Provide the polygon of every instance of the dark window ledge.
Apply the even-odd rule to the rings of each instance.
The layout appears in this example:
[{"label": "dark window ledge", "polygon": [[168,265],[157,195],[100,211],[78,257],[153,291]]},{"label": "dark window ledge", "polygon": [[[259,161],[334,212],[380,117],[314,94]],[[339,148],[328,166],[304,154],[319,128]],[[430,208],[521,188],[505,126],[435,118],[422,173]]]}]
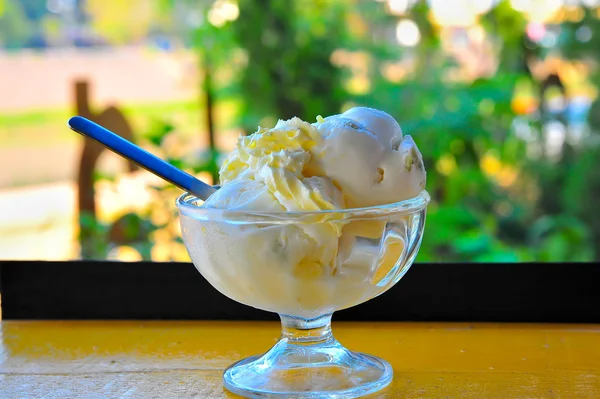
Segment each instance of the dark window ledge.
[{"label": "dark window ledge", "polygon": [[[514,264],[416,264],[397,285],[384,294],[364,304],[336,313],[335,320],[386,321],[471,321],[600,323],[600,263],[526,263]],[[0,288],[2,296],[2,319],[186,319],[225,320],[275,320],[276,315],[238,304],[219,293],[188,263],[131,263],[84,261],[62,262],[34,262],[0,261]]]}]

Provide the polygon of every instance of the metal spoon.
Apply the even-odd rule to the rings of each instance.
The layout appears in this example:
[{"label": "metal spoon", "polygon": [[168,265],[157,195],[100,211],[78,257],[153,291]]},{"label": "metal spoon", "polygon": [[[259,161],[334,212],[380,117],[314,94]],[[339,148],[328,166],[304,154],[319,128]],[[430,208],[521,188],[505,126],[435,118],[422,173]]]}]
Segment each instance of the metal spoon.
[{"label": "metal spoon", "polygon": [[98,142],[114,152],[131,161],[178,187],[194,195],[203,200],[205,200],[219,188],[219,186],[211,186],[203,182],[191,175],[177,168],[118,135],[107,129],[87,119],[80,116],[76,116],[69,119],[68,124],[71,129],[76,132],[92,139]]}]

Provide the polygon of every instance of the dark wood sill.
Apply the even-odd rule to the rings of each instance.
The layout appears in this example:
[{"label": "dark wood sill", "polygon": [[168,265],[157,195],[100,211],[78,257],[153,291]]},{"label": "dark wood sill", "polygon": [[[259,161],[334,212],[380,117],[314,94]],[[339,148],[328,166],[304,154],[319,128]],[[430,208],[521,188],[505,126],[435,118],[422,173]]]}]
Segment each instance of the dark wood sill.
[{"label": "dark wood sill", "polygon": [[[398,284],[386,293],[364,304],[335,313],[334,320],[387,321],[471,321],[600,323],[600,263],[522,263],[518,264],[416,264]],[[3,319],[192,319],[215,320],[274,320],[277,316],[236,303],[218,292],[188,263],[156,263],[148,262],[132,263],[89,261],[57,262],[34,262],[0,261],[0,287]]]}]

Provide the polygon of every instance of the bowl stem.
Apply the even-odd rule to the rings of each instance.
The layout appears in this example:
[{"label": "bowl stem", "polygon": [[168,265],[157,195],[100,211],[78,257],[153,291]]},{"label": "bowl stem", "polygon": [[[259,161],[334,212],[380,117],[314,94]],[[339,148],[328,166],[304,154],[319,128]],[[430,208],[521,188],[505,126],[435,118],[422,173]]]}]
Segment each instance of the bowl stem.
[{"label": "bowl stem", "polygon": [[281,324],[281,339],[291,344],[316,344],[325,342],[334,339],[331,328],[331,322],[332,314],[326,314],[312,319],[280,314]]},{"label": "bowl stem", "polygon": [[261,356],[254,356],[235,363],[224,372],[224,383],[226,388],[235,393],[250,398],[330,398],[343,399],[356,398],[382,389],[391,382],[393,373],[391,366],[386,361],[369,355],[352,352],[343,347],[333,336],[331,329],[331,314],[326,314],[316,318],[310,319],[286,315],[280,315],[282,326],[281,338],[268,352]]}]

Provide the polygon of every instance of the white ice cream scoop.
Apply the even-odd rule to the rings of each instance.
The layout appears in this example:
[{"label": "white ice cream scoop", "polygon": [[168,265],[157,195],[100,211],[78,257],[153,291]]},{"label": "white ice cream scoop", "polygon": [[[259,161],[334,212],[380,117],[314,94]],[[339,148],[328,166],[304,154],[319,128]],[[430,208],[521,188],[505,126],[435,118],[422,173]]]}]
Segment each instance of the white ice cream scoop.
[{"label": "white ice cream scoop", "polygon": [[347,207],[363,207],[397,202],[417,196],[425,188],[426,174],[421,154],[411,136],[403,136],[400,127],[393,117],[383,111],[362,107],[355,107],[342,114],[329,117],[316,124],[323,139],[322,145],[314,151],[315,155],[312,160],[315,170],[331,179],[344,195]]}]

